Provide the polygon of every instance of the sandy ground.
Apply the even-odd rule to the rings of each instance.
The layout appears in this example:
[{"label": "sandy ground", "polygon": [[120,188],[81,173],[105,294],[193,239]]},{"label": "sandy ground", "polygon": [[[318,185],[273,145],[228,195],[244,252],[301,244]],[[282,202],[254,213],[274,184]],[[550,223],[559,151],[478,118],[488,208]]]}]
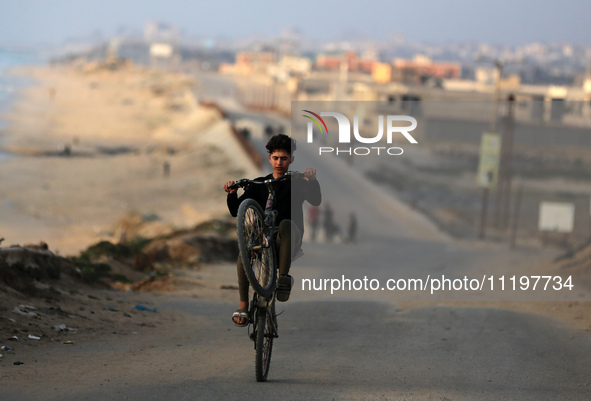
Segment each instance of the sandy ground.
[{"label": "sandy ground", "polygon": [[[195,83],[189,78],[120,65],[117,70],[99,68],[28,68],[16,72],[36,79],[36,84],[24,90],[12,111],[2,117],[9,124],[0,134],[0,147],[12,154],[0,168],[0,214],[4,218],[0,234],[2,247],[45,242],[55,255],[75,255],[100,240],[119,241],[123,234],[151,237],[194,226],[201,222],[228,216],[222,184],[228,180],[257,175],[258,171],[232,137],[229,122],[215,109],[198,105],[193,94]],[[31,297],[0,284],[0,321],[2,325],[0,345],[10,348],[0,351],[0,361],[6,366],[40,357],[40,349],[48,350],[96,341],[111,343],[130,337],[159,336],[182,320],[172,312],[140,310],[135,305],[157,308],[162,296],[173,297],[204,298],[216,301],[236,301],[235,266],[209,267],[217,275],[199,271],[177,271],[174,276],[160,278],[146,287],[146,292],[119,291],[101,286],[84,284],[72,274],[62,273],[60,280],[45,280],[35,283],[44,296]],[[138,215],[150,222],[129,233],[129,217]],[[131,280],[141,280],[144,274],[126,271]]]},{"label": "sandy ground", "polygon": [[[1,235],[7,241],[2,245],[46,241],[54,252],[72,254],[101,239],[119,239],[118,220],[129,213],[148,215],[161,223],[152,235],[176,228],[188,227],[208,219],[227,215],[221,183],[227,180],[257,174],[251,164],[231,138],[228,122],[214,109],[200,107],[193,97],[193,82],[185,77],[168,75],[123,65],[118,71],[99,69],[88,71],[71,68],[50,69],[46,68],[30,69],[20,72],[34,77],[38,84],[25,90],[13,111],[4,117],[10,126],[0,135],[0,146],[17,155],[3,162],[0,171],[0,214],[5,217]],[[169,176],[165,175],[165,162],[169,165]],[[71,153],[68,157],[64,150],[68,146]]]}]

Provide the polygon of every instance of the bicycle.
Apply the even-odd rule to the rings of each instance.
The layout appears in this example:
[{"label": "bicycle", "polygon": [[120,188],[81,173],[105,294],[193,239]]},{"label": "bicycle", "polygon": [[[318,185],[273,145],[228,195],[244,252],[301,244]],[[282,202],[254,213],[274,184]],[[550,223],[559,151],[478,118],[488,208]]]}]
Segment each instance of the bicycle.
[{"label": "bicycle", "polygon": [[[254,341],[255,355],[255,370],[257,382],[263,382],[267,380],[272,352],[273,340],[278,337],[278,327],[275,306],[276,296],[275,292],[277,273],[278,268],[274,242],[275,221],[277,213],[273,208],[275,197],[273,182],[294,178],[302,178],[305,174],[297,172],[287,172],[281,177],[259,181],[244,179],[238,181],[229,188],[234,189],[243,188],[249,185],[266,185],[269,193],[264,213],[259,203],[252,199],[244,199],[239,206],[237,217],[237,228],[239,252],[246,275],[250,284],[254,290],[248,313],[249,317],[249,337]],[[252,333],[250,330],[252,324]]]}]

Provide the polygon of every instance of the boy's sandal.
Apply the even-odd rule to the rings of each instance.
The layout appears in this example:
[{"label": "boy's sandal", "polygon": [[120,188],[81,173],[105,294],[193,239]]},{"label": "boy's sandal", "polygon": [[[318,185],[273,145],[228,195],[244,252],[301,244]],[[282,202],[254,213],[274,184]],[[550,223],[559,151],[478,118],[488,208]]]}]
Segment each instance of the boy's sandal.
[{"label": "boy's sandal", "polygon": [[283,275],[278,278],[277,282],[277,286],[276,290],[277,300],[281,302],[286,302],[289,298],[293,283],[293,278],[288,275]]},{"label": "boy's sandal", "polygon": [[[249,323],[249,319],[248,310],[246,309],[238,309],[233,313],[232,318],[232,322],[233,322],[235,326],[242,327],[246,327]],[[244,319],[244,323],[239,323],[234,320],[235,318]]]}]

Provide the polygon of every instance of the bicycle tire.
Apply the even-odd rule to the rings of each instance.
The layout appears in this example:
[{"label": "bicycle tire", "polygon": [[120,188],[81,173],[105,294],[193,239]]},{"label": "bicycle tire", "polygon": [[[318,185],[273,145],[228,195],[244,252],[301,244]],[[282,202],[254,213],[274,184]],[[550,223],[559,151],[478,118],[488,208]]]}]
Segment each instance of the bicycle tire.
[{"label": "bicycle tire", "polygon": [[256,293],[263,297],[268,298],[272,296],[276,284],[275,275],[275,256],[273,238],[270,245],[265,248],[263,244],[266,228],[262,209],[258,203],[252,199],[247,199],[240,203],[237,218],[237,226],[238,244],[243,267],[249,282]]},{"label": "bicycle tire", "polygon": [[271,359],[274,335],[272,327],[272,308],[257,308],[257,329],[255,347],[256,351],[255,362],[255,370],[257,383],[266,381],[269,371]]}]

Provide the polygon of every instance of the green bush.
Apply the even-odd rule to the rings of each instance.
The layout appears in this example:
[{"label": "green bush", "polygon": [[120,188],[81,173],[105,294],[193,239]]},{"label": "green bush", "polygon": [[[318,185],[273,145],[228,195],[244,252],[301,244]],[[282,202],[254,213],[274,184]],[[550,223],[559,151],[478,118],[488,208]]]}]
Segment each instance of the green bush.
[{"label": "green bush", "polygon": [[90,283],[96,283],[101,279],[110,276],[111,267],[107,264],[103,263],[86,263],[77,261],[79,262],[75,262],[76,266],[80,269],[82,278],[85,282]]},{"label": "green bush", "polygon": [[130,247],[120,244],[114,244],[108,241],[103,241],[91,246],[81,253],[77,260],[83,263],[91,263],[95,260],[102,256],[109,256],[123,258],[128,258],[132,256],[132,253]]},{"label": "green bush", "polygon": [[133,255],[142,252],[143,250],[152,240],[144,237],[138,236],[139,237],[135,237],[128,242],[128,247],[130,251],[131,255]]}]

